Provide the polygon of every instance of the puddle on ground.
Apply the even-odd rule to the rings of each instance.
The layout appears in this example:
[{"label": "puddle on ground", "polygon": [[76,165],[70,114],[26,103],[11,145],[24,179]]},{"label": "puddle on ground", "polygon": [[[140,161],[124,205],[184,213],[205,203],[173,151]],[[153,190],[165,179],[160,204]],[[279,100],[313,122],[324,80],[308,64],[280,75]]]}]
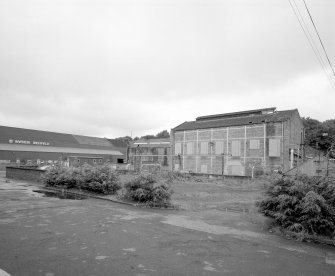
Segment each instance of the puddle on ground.
[{"label": "puddle on ground", "polygon": [[88,197],[81,195],[74,194],[70,194],[66,192],[61,193],[63,192],[52,191],[36,190],[32,191],[38,193],[43,194],[44,197],[50,197],[62,199],[79,200],[87,199]]}]

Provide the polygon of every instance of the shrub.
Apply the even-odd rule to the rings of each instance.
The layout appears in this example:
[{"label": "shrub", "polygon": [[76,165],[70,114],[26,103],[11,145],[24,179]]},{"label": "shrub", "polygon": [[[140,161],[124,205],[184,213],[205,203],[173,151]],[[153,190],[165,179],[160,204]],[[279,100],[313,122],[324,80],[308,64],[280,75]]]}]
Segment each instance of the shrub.
[{"label": "shrub", "polygon": [[111,170],[111,168],[107,165],[100,166],[94,167],[87,165],[85,165],[80,168],[80,175],[77,181],[78,181],[79,186],[82,189],[98,193],[108,194],[112,194],[116,192],[121,187],[119,183],[119,179],[117,173]]},{"label": "shrub", "polygon": [[169,185],[165,183],[157,183],[157,179],[151,174],[146,174],[148,175],[141,174],[124,185],[125,193],[125,197],[138,202],[147,203],[154,205],[168,204],[171,198],[172,191]]},{"label": "shrub", "polygon": [[72,188],[76,187],[85,190],[91,191],[96,193],[111,194],[115,193],[121,187],[119,183],[118,175],[107,165],[97,167],[93,167],[89,165],[85,165],[78,168],[60,166],[56,166],[49,168],[43,177],[43,182],[48,186],[59,186],[67,188]]},{"label": "shrub", "polygon": [[274,219],[275,223],[284,229],[299,233],[305,233],[311,235],[320,235],[330,237],[334,237],[335,225],[335,183],[334,178],[325,177],[323,178],[303,176],[298,176],[294,177],[284,177],[273,181],[266,191],[266,198],[259,203],[260,212]]},{"label": "shrub", "polygon": [[72,169],[67,167],[61,166],[53,166],[55,167],[50,167],[42,177],[42,181],[48,186],[61,186],[67,188],[72,188],[76,187],[77,181],[77,177],[78,173],[76,168]]}]

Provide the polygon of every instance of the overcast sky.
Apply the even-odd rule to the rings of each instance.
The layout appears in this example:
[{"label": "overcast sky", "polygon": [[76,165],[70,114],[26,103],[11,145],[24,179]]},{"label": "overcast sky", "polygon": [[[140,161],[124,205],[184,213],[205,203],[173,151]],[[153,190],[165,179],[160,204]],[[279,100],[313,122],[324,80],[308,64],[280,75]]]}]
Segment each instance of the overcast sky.
[{"label": "overcast sky", "polygon": [[[165,129],[169,130],[183,122],[194,120],[197,116],[269,107],[275,107],[279,110],[298,108],[301,116],[323,120],[335,118],[335,91],[317,59],[296,18],[288,0],[223,0],[219,1],[173,0],[132,1],[122,0],[57,0],[52,1],[0,0],[0,125],[104,137],[116,137],[128,135],[139,136],[146,134],[154,134]],[[335,0],[306,0],[331,62],[335,66]],[[295,0],[311,34],[313,30],[301,0]]]}]

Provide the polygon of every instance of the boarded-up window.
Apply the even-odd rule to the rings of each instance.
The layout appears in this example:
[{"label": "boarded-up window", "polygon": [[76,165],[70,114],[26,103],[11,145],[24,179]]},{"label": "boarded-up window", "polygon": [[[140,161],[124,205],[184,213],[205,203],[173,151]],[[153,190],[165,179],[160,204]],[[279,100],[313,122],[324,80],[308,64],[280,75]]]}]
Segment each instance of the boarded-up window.
[{"label": "boarded-up window", "polygon": [[269,139],[269,156],[272,157],[280,157],[280,139]]},{"label": "boarded-up window", "polygon": [[188,155],[192,155],[194,152],[194,143],[192,142],[188,142],[186,145],[186,154]]},{"label": "boarded-up window", "polygon": [[260,147],[260,141],[258,140],[250,140],[250,149],[259,149]]},{"label": "boarded-up window", "polygon": [[200,154],[207,155],[208,153],[208,142],[201,142],[200,145]]},{"label": "boarded-up window", "polygon": [[201,169],[200,167],[201,170],[201,173],[207,173],[207,165],[201,165]]},{"label": "boarded-up window", "polygon": [[216,141],[215,146],[215,154],[220,154],[224,153],[224,141]]},{"label": "boarded-up window", "polygon": [[232,141],[232,156],[238,157],[236,156],[241,156],[241,141]]},{"label": "boarded-up window", "polygon": [[181,154],[181,143],[176,143],[175,146],[175,153],[176,155]]},{"label": "boarded-up window", "polygon": [[231,174],[233,175],[237,175],[239,176],[244,175],[243,168],[241,165],[232,165],[231,168]]}]

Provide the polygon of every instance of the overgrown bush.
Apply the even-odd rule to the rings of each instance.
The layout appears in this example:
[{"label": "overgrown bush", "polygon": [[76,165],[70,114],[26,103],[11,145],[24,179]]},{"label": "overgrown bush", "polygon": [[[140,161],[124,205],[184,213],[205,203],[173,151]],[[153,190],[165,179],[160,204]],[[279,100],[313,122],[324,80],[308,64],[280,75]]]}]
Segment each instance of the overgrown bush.
[{"label": "overgrown bush", "polygon": [[169,185],[165,183],[158,183],[156,177],[151,174],[141,174],[124,185],[125,192],[124,196],[132,200],[144,203],[148,203],[150,205],[161,205],[168,204],[171,198],[172,191]]},{"label": "overgrown bush", "polygon": [[62,166],[52,166],[54,167],[50,167],[42,177],[42,181],[48,186],[61,186],[65,188],[73,188],[77,186],[77,183],[78,169],[74,168],[70,168]]},{"label": "overgrown bush", "polygon": [[294,177],[284,177],[273,181],[266,191],[266,198],[259,203],[259,210],[265,215],[274,219],[275,223],[284,229],[301,234],[326,236],[331,238],[335,237],[335,179],[330,177],[318,178],[320,177],[299,176]]},{"label": "overgrown bush", "polygon": [[49,168],[43,177],[43,181],[46,185],[51,186],[60,186],[64,188],[72,188],[76,187],[85,190],[91,191],[96,193],[111,194],[115,193],[121,187],[119,183],[118,175],[107,165],[93,167],[89,165],[85,165],[77,168],[60,166],[56,166]]},{"label": "overgrown bush", "polygon": [[88,165],[85,165],[80,168],[80,173],[77,179],[78,186],[82,189],[98,193],[109,194],[114,194],[117,190],[121,188],[119,181],[118,176],[116,172],[111,170],[111,168],[107,165],[93,167]]}]

